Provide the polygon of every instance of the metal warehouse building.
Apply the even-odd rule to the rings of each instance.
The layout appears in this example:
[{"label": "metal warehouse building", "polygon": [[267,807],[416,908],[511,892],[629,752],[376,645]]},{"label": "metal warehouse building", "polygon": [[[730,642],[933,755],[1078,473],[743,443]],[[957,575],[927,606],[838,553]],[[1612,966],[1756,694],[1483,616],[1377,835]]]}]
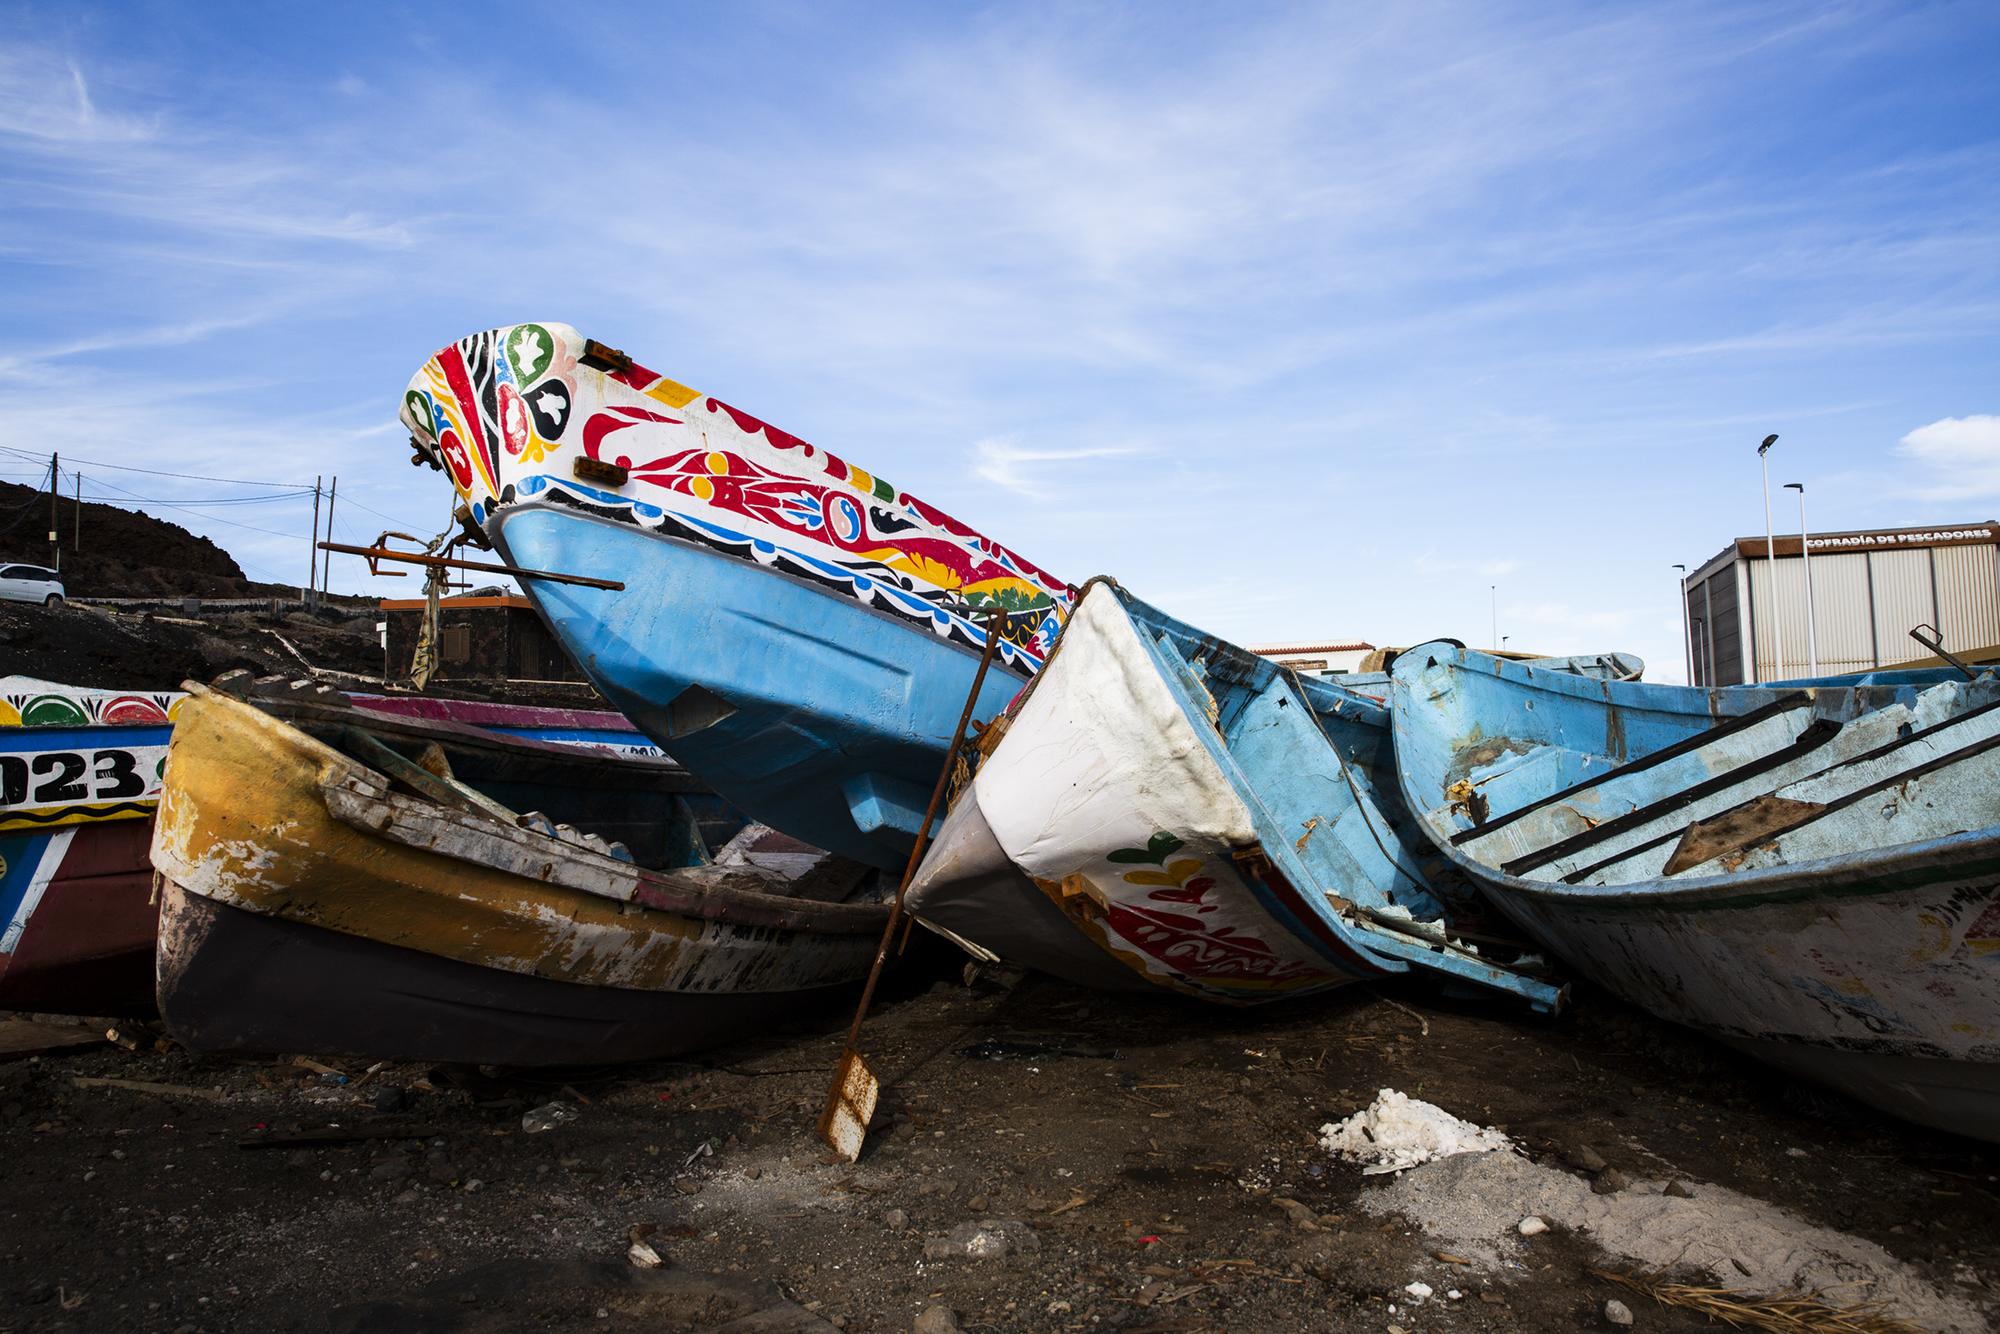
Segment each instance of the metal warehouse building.
[{"label": "metal warehouse building", "polygon": [[[1931,658],[1931,652],[1909,636],[1913,627],[1934,626],[1948,652],[1974,654],[2000,643],[2000,523],[1990,521],[1956,526],[1811,534],[1802,554],[1799,536],[1775,538],[1775,561],[1767,557],[1765,536],[1739,538],[1684,580],[1687,640],[1696,685],[1727,685],[1808,675],[1809,632],[1820,675],[1855,672]],[[1811,589],[1811,626],[1808,622],[1808,569]]]}]

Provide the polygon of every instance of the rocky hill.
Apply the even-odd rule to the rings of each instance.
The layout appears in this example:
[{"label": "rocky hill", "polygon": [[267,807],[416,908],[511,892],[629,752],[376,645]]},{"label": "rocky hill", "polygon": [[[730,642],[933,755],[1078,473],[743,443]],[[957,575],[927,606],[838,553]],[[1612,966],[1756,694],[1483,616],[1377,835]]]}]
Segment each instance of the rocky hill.
[{"label": "rocky hill", "polygon": [[[251,581],[225,549],[177,524],[143,513],[87,501],[82,504],[80,545],[76,501],[58,496],[55,520],[62,550],[60,560],[66,590],[72,598],[123,597],[187,594],[214,597],[296,594],[296,589]],[[29,486],[0,482],[0,560],[50,565],[48,493]],[[302,565],[305,534],[300,534]]]}]

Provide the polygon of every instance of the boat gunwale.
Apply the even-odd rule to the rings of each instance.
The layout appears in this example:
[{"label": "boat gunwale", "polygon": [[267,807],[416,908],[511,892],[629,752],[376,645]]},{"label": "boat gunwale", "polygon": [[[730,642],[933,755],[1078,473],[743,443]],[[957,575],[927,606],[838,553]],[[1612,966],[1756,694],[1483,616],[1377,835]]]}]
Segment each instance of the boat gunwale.
[{"label": "boat gunwale", "polygon": [[[478,815],[457,811],[394,791],[388,776],[255,705],[194,681],[184,683],[191,698],[220,701],[254,725],[279,731],[282,741],[317,762],[318,778],[314,789],[330,818],[371,838],[382,839],[413,851],[478,866],[536,885],[549,885],[620,904],[727,925],[784,929],[807,934],[866,934],[878,931],[889,904],[817,903],[801,912],[800,901],[730,886],[692,882],[680,872],[651,870]],[[414,821],[454,824],[477,837],[530,849],[545,860],[588,866],[633,881],[633,890],[622,896],[596,886],[524,876],[518,871],[459,853],[391,838],[366,818],[346,818],[327,798],[334,791],[351,803],[366,803],[409,815]]]}]

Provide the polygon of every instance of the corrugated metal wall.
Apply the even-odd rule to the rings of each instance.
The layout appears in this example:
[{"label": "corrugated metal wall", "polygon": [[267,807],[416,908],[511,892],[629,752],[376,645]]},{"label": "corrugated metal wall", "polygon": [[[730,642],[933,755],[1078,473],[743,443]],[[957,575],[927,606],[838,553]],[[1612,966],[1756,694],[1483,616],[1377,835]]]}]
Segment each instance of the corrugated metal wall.
[{"label": "corrugated metal wall", "polygon": [[[1772,565],[1768,560],[1747,561],[1755,619],[1755,679],[1761,681],[1808,675],[1807,609],[1804,577],[1799,560],[1777,561],[1775,618],[1773,612]],[[1784,661],[1777,662],[1775,628],[1781,621]]]},{"label": "corrugated metal wall", "polygon": [[1931,551],[1921,549],[1904,551],[1880,551],[1867,553],[1874,592],[1874,626],[1879,651],[1885,661],[1896,662],[1927,655],[1927,651],[1907,636],[1910,629],[1922,623],[1936,624],[1937,612],[1933,597]]},{"label": "corrugated metal wall", "polygon": [[[1869,604],[1867,553],[1813,555],[1810,566],[1819,672],[1833,674],[1867,670],[1877,664]],[[1799,635],[1804,633],[1802,617]]]},{"label": "corrugated metal wall", "polygon": [[1950,651],[1969,650],[2000,644],[2000,548],[1982,545],[1932,548],[1940,620],[1935,623],[1942,633],[1945,646]]}]

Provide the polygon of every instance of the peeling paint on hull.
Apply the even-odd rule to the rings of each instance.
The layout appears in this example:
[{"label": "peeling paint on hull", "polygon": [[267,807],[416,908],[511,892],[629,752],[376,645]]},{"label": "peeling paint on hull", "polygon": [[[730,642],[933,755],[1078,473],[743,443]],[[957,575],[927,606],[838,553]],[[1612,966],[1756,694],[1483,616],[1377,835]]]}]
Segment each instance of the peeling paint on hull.
[{"label": "peeling paint on hull", "polygon": [[[153,865],[173,887],[163,914],[157,985],[164,1018],[191,1045],[343,1046],[337,1037],[394,1044],[398,1028],[366,1021],[371,1008],[391,1012],[426,993],[433,1008],[465,1010],[463,1027],[442,1022],[423,1053],[430,1059],[490,1059],[446,1052],[452,1033],[482,1031],[470,1017],[527,992],[569,997],[555,1008],[585,1013],[595,1004],[614,1030],[637,996],[652,996],[651,1009],[691,1017],[717,998],[747,995],[782,998],[858,983],[867,971],[886,909],[875,905],[801,903],[729,886],[709,868],[654,874],[544,837],[393,794],[379,774],[246,704],[199,691],[184,706],[175,733],[152,851]],[[526,1029],[506,1064],[624,1059],[552,1046]],[[712,1026],[691,1021],[656,1031],[648,1055],[705,1042]],[[337,1006],[345,1017],[323,1016],[289,1042],[270,1029],[270,1014],[309,1016]],[[268,939],[267,924],[291,943],[226,954],[219,938]],[[714,1006],[719,1013],[763,1009],[731,1001]],[[357,963],[347,974],[332,965],[342,958]],[[364,1054],[409,1054],[378,1045]],[[410,977],[431,979],[413,993]]]},{"label": "peeling paint on hull", "polygon": [[[1598,703],[1558,697],[1481,655],[1432,645],[1398,660],[1392,690],[1398,757],[1407,800],[1432,840],[1526,931],[1590,979],[1659,1016],[1709,1033],[1772,1063],[1911,1121],[2000,1141],[2000,791],[1992,771],[2000,723],[1995,684],[1933,676],[1857,689],[1833,683],[1793,691],[1685,692],[1681,739],[1670,738],[1673,695],[1648,687],[1649,751],[1622,768],[1578,738],[1606,735],[1591,712],[1618,711],[1632,689],[1606,691]],[[1498,800],[1478,825],[1453,806],[1446,780],[1459,771]],[[1467,769],[1460,763],[1483,716],[1516,744]],[[1567,789],[1555,776],[1583,776]]]}]

